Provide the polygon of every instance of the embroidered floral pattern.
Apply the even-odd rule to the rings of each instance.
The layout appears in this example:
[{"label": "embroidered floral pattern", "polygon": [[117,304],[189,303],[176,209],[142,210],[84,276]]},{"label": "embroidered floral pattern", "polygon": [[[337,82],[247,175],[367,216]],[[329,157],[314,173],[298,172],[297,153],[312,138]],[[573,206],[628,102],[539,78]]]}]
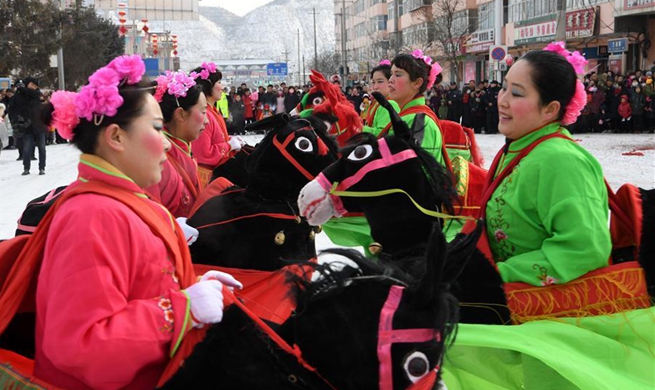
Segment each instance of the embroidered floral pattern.
[{"label": "embroidered floral pattern", "polygon": [[158,300],[157,305],[163,312],[165,321],[163,325],[160,329],[160,331],[166,332],[170,333],[173,332],[173,328],[172,324],[175,322],[175,318],[174,313],[172,309],[172,303],[170,299],[164,297],[154,298]]},{"label": "embroidered floral pattern", "polygon": [[536,269],[539,271],[539,275],[536,277],[541,280],[540,284],[542,285],[540,286],[547,286],[554,285],[558,283],[558,279],[555,278],[551,276],[547,275],[548,272],[546,268],[538,265],[539,264],[534,264],[532,269]]},{"label": "embroidered floral pattern", "polygon": [[179,283],[179,279],[177,277],[175,273],[175,269],[173,268],[170,269],[162,268],[161,272],[164,274],[168,274],[172,276],[171,277],[174,283]]},{"label": "embroidered floral pattern", "polygon": [[489,233],[494,235],[491,238],[495,244],[492,248],[497,261],[504,261],[513,256],[516,249],[514,245],[508,240],[509,236],[507,233],[510,229],[509,223],[504,219],[503,212],[503,208],[506,204],[504,196],[508,191],[508,186],[512,181],[512,177],[517,171],[518,165],[514,169],[501,184],[492,198],[493,215],[488,216]]}]

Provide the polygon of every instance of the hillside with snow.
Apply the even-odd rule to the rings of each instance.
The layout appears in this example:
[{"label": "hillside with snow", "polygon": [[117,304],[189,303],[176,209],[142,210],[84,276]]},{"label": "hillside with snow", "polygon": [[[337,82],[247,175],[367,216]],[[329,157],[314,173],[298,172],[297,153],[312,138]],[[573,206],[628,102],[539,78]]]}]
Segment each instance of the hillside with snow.
[{"label": "hillside with snow", "polygon": [[312,9],[316,8],[317,53],[334,50],[335,44],[333,3],[323,0],[277,0],[251,11],[242,18],[219,7],[199,7],[200,13],[199,21],[180,21],[150,22],[151,31],[168,30],[178,35],[179,46],[178,50],[182,69],[189,70],[205,61],[233,59],[251,59],[270,58],[280,62],[285,62],[285,51],[291,72],[296,68],[298,60],[298,31],[300,31],[300,42],[301,56],[305,56],[306,61],[314,58],[314,27]]}]

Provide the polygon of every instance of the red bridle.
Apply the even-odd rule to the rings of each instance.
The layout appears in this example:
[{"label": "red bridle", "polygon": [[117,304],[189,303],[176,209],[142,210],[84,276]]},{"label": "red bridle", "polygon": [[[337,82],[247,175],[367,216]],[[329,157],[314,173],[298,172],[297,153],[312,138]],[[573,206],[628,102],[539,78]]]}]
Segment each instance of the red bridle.
[{"label": "red bridle", "polygon": [[[310,181],[316,178],[302,166],[286,149],[289,144],[295,137],[295,132],[291,132],[286,138],[282,144],[277,139],[277,137],[274,137],[273,142],[276,147],[283,156],[302,174]],[[298,130],[306,129],[307,130],[311,130],[311,127],[307,127]]]}]

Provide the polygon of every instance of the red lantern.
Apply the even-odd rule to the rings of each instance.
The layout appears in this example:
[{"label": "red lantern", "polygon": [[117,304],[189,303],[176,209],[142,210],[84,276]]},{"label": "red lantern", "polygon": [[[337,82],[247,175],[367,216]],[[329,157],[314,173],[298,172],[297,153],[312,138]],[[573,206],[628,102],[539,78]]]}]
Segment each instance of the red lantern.
[{"label": "red lantern", "polygon": [[119,30],[120,35],[126,35],[127,31],[127,28],[124,26],[122,25],[120,26],[118,32]]},{"label": "red lantern", "polygon": [[143,25],[142,31],[147,34],[149,31],[149,27],[147,26],[148,20],[149,19],[142,19],[143,24],[144,22],[144,27]]},{"label": "red lantern", "polygon": [[153,51],[153,53],[155,56],[158,55],[158,50],[155,48]]},{"label": "red lantern", "polygon": [[512,55],[509,54],[504,58],[504,62],[508,65],[506,66],[510,66],[514,63],[514,59]]},{"label": "red lantern", "polygon": [[173,53],[174,56],[177,56],[178,53],[177,50],[174,50]]}]

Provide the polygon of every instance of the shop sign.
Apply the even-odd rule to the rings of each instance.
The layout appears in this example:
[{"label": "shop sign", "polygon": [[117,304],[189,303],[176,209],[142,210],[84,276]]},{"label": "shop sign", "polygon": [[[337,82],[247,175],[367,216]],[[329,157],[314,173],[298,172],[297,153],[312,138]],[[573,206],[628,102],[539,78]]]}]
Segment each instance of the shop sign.
[{"label": "shop sign", "polygon": [[494,29],[488,29],[484,30],[477,31],[469,35],[466,45],[466,51],[470,53],[488,51],[489,47],[494,43],[495,38],[494,33]]},{"label": "shop sign", "polygon": [[589,37],[595,35],[597,8],[590,8],[566,13],[566,37],[570,38]]},{"label": "shop sign", "polygon": [[624,0],[624,8],[625,10],[636,9],[647,7],[655,6],[655,0]]},{"label": "shop sign", "polygon": [[550,42],[555,38],[557,24],[555,14],[551,14],[544,17],[516,22],[514,31],[515,35],[514,40],[515,45],[519,45],[524,44],[540,42]]},{"label": "shop sign", "polygon": [[627,38],[622,38],[618,39],[608,40],[608,51],[611,53],[619,53],[627,51]]}]

